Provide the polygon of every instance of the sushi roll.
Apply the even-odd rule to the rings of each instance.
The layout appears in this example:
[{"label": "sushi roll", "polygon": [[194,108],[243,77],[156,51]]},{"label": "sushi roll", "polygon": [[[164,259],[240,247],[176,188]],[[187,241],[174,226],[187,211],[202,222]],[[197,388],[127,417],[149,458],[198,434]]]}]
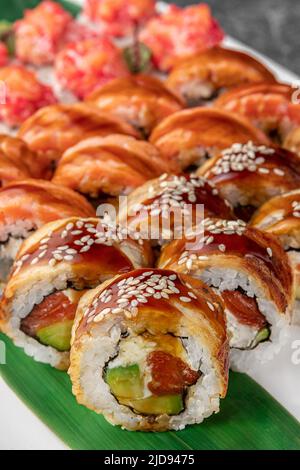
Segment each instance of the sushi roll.
[{"label": "sushi roll", "polygon": [[10,337],[17,346],[24,348],[25,353],[37,360],[65,370],[69,363],[69,355],[71,330],[79,298],[87,290],[110,278],[138,267],[147,266],[150,261],[150,253],[145,244],[139,242],[119,231],[113,239],[110,228],[102,224],[95,218],[81,218],[73,217],[46,224],[25,241],[20,250],[13,266],[11,275],[5,288],[0,305],[0,329]]},{"label": "sushi roll", "polygon": [[139,140],[132,137],[119,134],[113,134],[105,137],[92,137],[81,141],[66,151],[59,162],[52,181],[77,191],[94,201],[120,195],[127,194],[150,179],[156,178],[170,169],[164,162],[156,148],[148,142]]},{"label": "sushi roll", "polygon": [[72,42],[65,46],[57,55],[55,59],[55,76],[59,82],[63,89],[70,91],[79,99],[83,99],[98,88],[104,85],[111,80],[120,77],[128,76],[129,72],[122,55],[122,50],[115,45],[106,37],[99,36]]},{"label": "sushi roll", "polygon": [[280,241],[290,260],[293,269],[295,286],[295,308],[293,321],[300,325],[300,235],[300,188],[275,197],[269,200],[257,210],[250,221],[250,225],[254,227],[275,235]]},{"label": "sushi roll", "polygon": [[246,118],[269,136],[274,143],[293,151],[297,145],[297,130],[300,126],[300,106],[298,100],[293,98],[296,88],[289,84],[262,82],[257,84],[243,85],[232,89],[220,96],[214,104],[217,108],[237,114]]},{"label": "sushi roll", "polygon": [[253,57],[243,52],[229,49],[219,46],[197,53],[179,61],[174,66],[166,81],[166,85],[172,90],[180,95],[186,102],[189,106],[204,105],[211,103],[222,93],[227,90],[242,84],[265,81],[276,82],[274,75],[261,63]]},{"label": "sushi roll", "polygon": [[224,34],[217,21],[212,15],[210,7],[206,3],[201,3],[197,5],[192,5],[181,8],[173,4],[169,5],[163,12],[150,20],[141,31],[140,40],[150,48],[154,65],[162,72],[167,72],[176,64],[178,60],[218,45],[223,40]]},{"label": "sushi roll", "polygon": [[0,190],[0,286],[5,281],[17,253],[23,241],[31,234],[46,223],[59,219],[73,216],[84,217],[94,217],[95,211],[91,205],[86,201],[84,197],[71,190],[46,181],[34,179],[26,179],[28,180],[17,181],[9,184]]},{"label": "sushi roll", "polygon": [[286,339],[291,319],[293,302],[293,283],[292,272],[288,257],[275,237],[259,230],[247,227],[242,220],[229,221],[218,219],[206,218],[198,229],[197,238],[187,237],[172,242],[164,248],[158,263],[159,268],[172,269],[177,272],[184,273],[202,280],[217,291],[222,297],[224,302],[231,353],[231,366],[242,371],[248,371],[256,362],[265,362],[278,353]]},{"label": "sushi roll", "polygon": [[19,64],[11,64],[0,68],[1,97],[0,116],[0,123],[7,134],[13,134],[23,122],[41,108],[56,103],[57,100],[50,86],[44,84],[39,80],[34,72]]},{"label": "sushi roll", "polygon": [[263,132],[255,128],[245,119],[231,113],[226,112],[211,108],[198,107],[177,112],[166,118],[155,127],[150,136],[150,142],[156,146],[163,157],[171,162],[174,161],[183,169],[193,166],[198,166],[204,163],[206,159],[212,156],[217,152],[229,147],[237,142],[241,143],[245,143],[251,140],[260,144],[268,145],[270,142]]},{"label": "sushi roll", "polygon": [[29,149],[25,142],[18,138],[7,135],[0,134],[0,187],[4,187],[8,183],[18,180],[26,179],[31,177],[36,178],[41,178],[45,176],[45,170],[43,167],[43,162],[41,162],[37,155]]},{"label": "sushi roll", "polygon": [[248,221],[256,209],[269,199],[278,194],[298,188],[300,185],[300,160],[298,155],[281,148],[261,145],[256,145],[251,142],[244,144],[237,143],[222,151],[217,155],[209,160],[197,170],[196,174],[206,178],[210,182],[216,186],[222,196],[228,200],[233,205],[236,216],[246,221]]},{"label": "sushi roll", "polygon": [[84,2],[83,17],[86,21],[91,22],[94,27],[104,35],[107,36],[112,36],[117,38],[130,37],[136,32],[136,28],[141,26],[145,22],[156,14],[156,0],[87,0]]},{"label": "sushi roll", "polygon": [[25,121],[19,130],[18,136],[26,142],[30,149],[36,152],[48,165],[50,169],[54,170],[58,162],[65,150],[86,138],[97,136],[104,136],[117,133],[139,137],[138,133],[129,124],[103,113],[94,106],[83,103],[77,103],[72,105],[60,104],[52,106],[47,106],[40,110],[31,117]]},{"label": "sushi roll", "polygon": [[158,79],[151,76],[139,74],[124,78],[117,79],[110,82],[97,90],[88,97],[86,101],[95,105],[101,110],[121,118],[143,132],[145,136],[149,135],[153,128],[163,119],[177,111],[183,109],[184,104],[178,96],[171,91]]},{"label": "sushi roll", "polygon": [[78,307],[72,333],[71,363],[69,371],[73,386],[73,392],[79,403],[103,415],[112,424],[119,425],[128,430],[153,431],[180,430],[189,424],[199,423],[212,414],[219,411],[219,402],[226,394],[228,375],[228,345],[222,304],[218,296],[200,281],[167,270],[153,269],[140,269],[116,277],[83,295]]},{"label": "sushi roll", "polygon": [[14,23],[14,28],[15,32],[16,54],[17,58],[24,62],[38,66],[50,64],[54,59],[67,28],[72,22],[72,16],[60,5],[56,2],[49,0],[44,0],[35,8],[25,10],[24,17]]},{"label": "sushi roll", "polygon": [[204,216],[216,216],[231,219],[233,214],[230,204],[219,196],[217,189],[203,178],[193,175],[172,175],[164,174],[160,177],[149,181],[132,192],[128,197],[126,203],[120,206],[118,217],[119,223],[139,232],[146,238],[151,240],[153,246],[161,246],[175,239],[181,238],[186,230],[203,221]]},{"label": "sushi roll", "polygon": [[0,135],[0,187],[3,187],[13,181],[21,180],[23,179],[30,178],[31,176],[30,170],[24,161],[20,158],[20,154],[14,146],[14,139],[17,143],[21,143],[20,139],[15,139],[12,137]]}]

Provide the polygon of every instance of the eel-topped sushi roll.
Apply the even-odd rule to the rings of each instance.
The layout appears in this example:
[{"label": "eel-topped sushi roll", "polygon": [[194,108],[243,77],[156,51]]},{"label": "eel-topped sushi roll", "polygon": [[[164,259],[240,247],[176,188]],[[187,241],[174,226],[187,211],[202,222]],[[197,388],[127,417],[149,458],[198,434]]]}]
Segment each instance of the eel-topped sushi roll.
[{"label": "eel-topped sushi roll", "polygon": [[219,409],[219,399],[226,395],[228,375],[228,347],[222,303],[217,295],[200,281],[168,270],[139,269],[107,281],[82,297],[77,311],[72,334],[71,363],[69,371],[73,385],[73,390],[78,402],[103,415],[110,422],[129,430],[155,431],[178,430],[189,424],[199,423]]},{"label": "eel-topped sushi roll", "polygon": [[158,263],[159,267],[187,274],[202,280],[210,286],[216,289],[223,299],[227,321],[227,327],[230,341],[232,366],[243,371],[249,370],[255,362],[265,362],[278,353],[286,339],[291,319],[293,299],[293,281],[292,272],[288,257],[275,237],[259,230],[247,227],[242,220],[229,221],[207,218],[198,229],[197,238],[190,237],[184,237],[180,240],[175,240],[165,247]]},{"label": "eel-topped sushi roll", "polygon": [[22,243],[26,238],[36,230],[45,224],[52,221],[72,216],[85,217],[92,217],[96,214],[92,206],[88,203],[84,197],[69,189],[46,181],[34,179],[25,179],[25,180],[13,182],[0,189],[0,284],[6,280],[9,270]]},{"label": "eel-topped sushi roll", "polygon": [[250,224],[252,226],[277,236],[289,257],[293,268],[295,287],[295,314],[293,319],[296,323],[300,324],[300,234],[300,190],[299,189],[274,197],[268,201],[258,209],[251,219]]},{"label": "eel-topped sushi roll", "polygon": [[100,223],[98,218],[82,218],[73,217],[46,224],[25,241],[18,254],[0,304],[0,326],[2,331],[12,338],[16,345],[22,347],[29,356],[33,356],[38,361],[48,363],[55,367],[64,369],[68,366],[71,328],[79,298],[85,291],[116,275],[150,263],[151,254],[142,240],[138,241],[116,228],[114,237],[110,227]]}]

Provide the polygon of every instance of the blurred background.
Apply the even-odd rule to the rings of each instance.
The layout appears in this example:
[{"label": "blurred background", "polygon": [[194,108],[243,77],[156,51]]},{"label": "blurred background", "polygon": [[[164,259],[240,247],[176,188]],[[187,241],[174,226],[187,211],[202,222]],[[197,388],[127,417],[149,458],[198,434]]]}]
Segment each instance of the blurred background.
[{"label": "blurred background", "polygon": [[[205,1],[211,6],[214,15],[220,22],[226,32],[230,35],[244,42],[300,75],[300,0],[208,0]],[[175,3],[182,6],[200,2],[194,1],[175,0],[167,3]]]}]

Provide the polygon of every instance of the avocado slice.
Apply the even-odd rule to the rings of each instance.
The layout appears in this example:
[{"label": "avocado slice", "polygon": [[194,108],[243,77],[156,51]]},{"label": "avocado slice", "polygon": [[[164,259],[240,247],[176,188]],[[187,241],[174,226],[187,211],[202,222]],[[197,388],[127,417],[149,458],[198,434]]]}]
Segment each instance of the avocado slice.
[{"label": "avocado slice", "polygon": [[108,384],[112,392],[118,399],[122,398],[135,399],[141,398],[143,395],[143,381],[141,377],[139,366],[137,364],[133,364],[125,367],[121,366],[107,369],[105,375],[105,380]]},{"label": "avocado slice", "polygon": [[259,330],[254,339],[251,345],[251,347],[252,349],[256,347],[259,343],[265,341],[269,338],[271,333],[270,328],[266,326],[260,330]]},{"label": "avocado slice", "polygon": [[177,415],[184,409],[182,395],[164,395],[162,396],[151,396],[143,399],[137,400],[120,400],[120,403],[131,407],[137,412],[142,413],[148,415],[159,415],[163,414],[172,415]]},{"label": "avocado slice", "polygon": [[73,320],[66,320],[64,321],[55,323],[46,327],[39,329],[36,334],[37,337],[40,342],[45,345],[51,346],[59,351],[66,351],[70,350],[71,333],[73,322]]}]

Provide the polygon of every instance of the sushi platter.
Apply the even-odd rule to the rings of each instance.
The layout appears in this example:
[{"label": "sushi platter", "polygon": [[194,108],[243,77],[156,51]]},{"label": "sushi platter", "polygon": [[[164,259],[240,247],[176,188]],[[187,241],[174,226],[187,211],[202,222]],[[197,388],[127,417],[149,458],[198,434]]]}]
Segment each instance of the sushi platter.
[{"label": "sushi platter", "polygon": [[181,8],[150,0],[91,0],[26,2],[21,9],[18,2],[0,7],[0,449],[215,450],[300,450],[300,107],[297,76],[226,35],[205,3]]}]

